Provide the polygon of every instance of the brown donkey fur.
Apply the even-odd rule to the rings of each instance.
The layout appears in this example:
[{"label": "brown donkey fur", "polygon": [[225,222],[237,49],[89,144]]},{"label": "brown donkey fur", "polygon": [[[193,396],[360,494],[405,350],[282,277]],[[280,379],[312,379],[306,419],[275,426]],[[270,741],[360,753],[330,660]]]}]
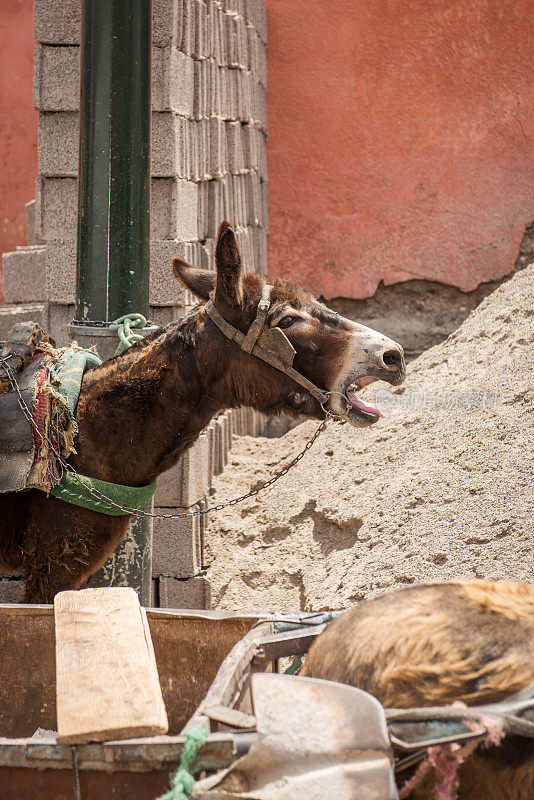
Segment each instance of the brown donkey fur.
[{"label": "brown donkey fur", "polygon": [[[84,376],[76,413],[79,430],[72,465],[83,475],[125,485],[142,486],[150,483],[162,472],[170,468],[216,414],[231,407],[248,406],[269,414],[284,412],[311,417],[323,416],[318,402],[286,375],[240,349],[236,343],[225,338],[199,304],[186,318],[161,330]],[[20,494],[0,495],[0,512],[3,524],[0,540],[0,572],[21,572],[26,583],[24,602],[50,602],[59,590],[83,587],[111,554],[127,530],[130,517],[111,517],[72,505],[34,490]],[[336,315],[291,282],[277,281],[271,294],[271,305],[266,325],[282,327],[296,350],[294,367],[321,389],[343,391],[360,377],[371,375],[395,384],[404,378],[403,348],[378,333]],[[259,275],[243,274],[236,239],[228,223],[221,224],[216,249],[216,272],[192,268],[177,258],[172,262],[176,276],[204,302],[212,292],[219,314],[245,333],[255,316],[264,281]],[[362,426],[376,421],[377,417],[351,408],[349,421]]]},{"label": "brown donkey fur", "polygon": [[[311,647],[301,674],[353,685],[371,693],[386,707],[404,708],[422,706],[448,705],[458,700],[472,706],[496,702],[534,682],[534,587],[524,584],[474,582],[416,586],[389,593],[358,605],[332,622]],[[534,796],[534,740],[508,736],[498,747],[478,748],[459,770],[459,800],[532,800]],[[414,800],[434,800],[433,776],[429,775],[409,796]]]}]

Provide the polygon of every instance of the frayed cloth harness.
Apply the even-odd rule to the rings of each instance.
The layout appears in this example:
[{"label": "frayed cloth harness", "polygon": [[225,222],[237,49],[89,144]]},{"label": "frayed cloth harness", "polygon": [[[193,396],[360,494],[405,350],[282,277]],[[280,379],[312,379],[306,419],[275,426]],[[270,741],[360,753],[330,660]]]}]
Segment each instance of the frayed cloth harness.
[{"label": "frayed cloth harness", "polygon": [[271,303],[271,285],[266,284],[263,289],[262,295],[258,305],[256,316],[245,335],[224,319],[215,306],[211,298],[206,304],[205,310],[210,319],[228,339],[236,342],[242,350],[261,359],[276,369],[286,374],[308,391],[322,406],[329,399],[329,394],[323,391],[292,367],[296,351],[287,337],[280,328],[265,328],[265,322]]}]

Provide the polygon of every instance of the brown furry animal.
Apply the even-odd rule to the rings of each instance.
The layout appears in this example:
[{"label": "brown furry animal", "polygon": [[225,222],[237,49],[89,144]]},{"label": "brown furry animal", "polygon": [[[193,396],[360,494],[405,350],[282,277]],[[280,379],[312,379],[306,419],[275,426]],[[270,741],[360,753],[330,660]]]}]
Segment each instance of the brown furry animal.
[{"label": "brown furry animal", "polygon": [[[235,342],[226,338],[207,315],[203,302],[182,320],[156,332],[121,355],[85,375],[76,412],[79,429],[72,465],[83,475],[129,486],[148,485],[162,472],[173,466],[215,415],[228,408],[248,406],[268,414],[285,413],[315,418],[324,416],[319,401],[287,375],[241,349]],[[22,494],[1,494],[0,572],[21,572],[26,583],[24,602],[51,602],[57,591],[82,587],[108,558],[124,535],[130,520],[129,516],[112,517],[71,505],[34,489]],[[367,375],[398,385],[406,374],[402,348],[387,337],[335,314],[293,283],[277,280],[272,290],[266,328],[282,328],[295,350],[294,368],[321,389],[335,392],[328,401],[329,409],[339,414],[347,405],[349,422],[359,426],[376,422],[379,414],[362,408],[352,389],[347,397],[347,389]],[[175,276],[204,302],[212,293],[216,308],[225,320],[244,333],[254,320],[264,284],[262,276],[243,273],[235,235],[228,223],[221,224],[215,254],[217,272],[192,268],[179,259],[173,261]]]},{"label": "brown furry animal", "polygon": [[[333,621],[310,648],[301,674],[356,686],[374,695],[384,706],[400,708],[447,705],[459,700],[470,706],[496,702],[534,682],[534,587],[527,584],[472,582],[422,585],[395,591],[361,603]],[[499,747],[478,748],[459,770],[459,800],[534,800],[534,740],[508,736]],[[414,800],[434,800],[434,776],[430,775],[409,796]]]}]

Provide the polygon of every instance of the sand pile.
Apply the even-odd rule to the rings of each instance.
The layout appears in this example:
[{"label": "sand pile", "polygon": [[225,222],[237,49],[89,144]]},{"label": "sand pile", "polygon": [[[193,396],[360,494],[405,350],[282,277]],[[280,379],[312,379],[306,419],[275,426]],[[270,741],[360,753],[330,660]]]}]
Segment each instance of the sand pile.
[{"label": "sand pile", "polygon": [[[379,397],[382,406],[390,406],[385,419],[368,429],[360,430],[332,422],[309,453],[284,479],[255,499],[214,515],[206,538],[213,608],[314,609],[342,607],[387,588],[422,581],[476,578],[534,580],[533,497],[534,456],[532,444],[534,385],[534,269],[533,265],[512,278],[481,303],[455,333],[411,363],[405,385],[394,389],[383,383],[372,384],[362,396]],[[300,449],[317,425],[309,420],[277,440],[242,438],[232,450],[230,463],[215,485],[214,501],[218,503],[242,493],[264,479]]]}]

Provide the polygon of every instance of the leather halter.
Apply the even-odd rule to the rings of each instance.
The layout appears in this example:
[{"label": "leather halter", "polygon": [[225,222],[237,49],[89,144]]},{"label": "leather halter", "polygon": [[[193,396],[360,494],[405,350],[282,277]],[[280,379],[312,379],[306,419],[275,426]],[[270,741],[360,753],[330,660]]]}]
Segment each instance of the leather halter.
[{"label": "leather halter", "polygon": [[263,289],[262,295],[258,305],[256,316],[245,335],[222,317],[211,299],[205,304],[205,311],[212,321],[228,339],[233,340],[245,351],[261,359],[276,369],[286,374],[303,387],[322,405],[327,401],[329,395],[321,390],[314,384],[294,369],[292,365],[296,352],[288,338],[279,327],[265,328],[265,322],[271,304],[270,297],[272,286],[266,284]]}]

